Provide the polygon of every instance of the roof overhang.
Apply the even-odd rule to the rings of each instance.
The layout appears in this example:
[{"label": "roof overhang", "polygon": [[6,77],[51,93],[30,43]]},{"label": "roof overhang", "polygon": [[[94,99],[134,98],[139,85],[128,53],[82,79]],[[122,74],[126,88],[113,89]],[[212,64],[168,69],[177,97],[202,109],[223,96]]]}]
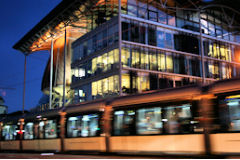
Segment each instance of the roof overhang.
[{"label": "roof overhang", "polygon": [[[36,47],[34,48],[40,48],[39,44],[40,42],[44,43],[48,44],[41,50],[48,49],[49,45],[50,44],[48,39],[50,39],[52,35],[57,33],[58,32],[62,32],[63,28],[64,28],[70,23],[71,23],[75,22],[81,18],[81,15],[83,15],[87,13],[89,8],[89,5],[94,5],[96,2],[96,0],[89,1],[85,0],[63,0],[46,16],[33,28],[21,39],[12,47],[17,50],[18,50],[27,55],[28,54],[37,50],[32,48]],[[39,42],[38,45],[34,42]]]}]

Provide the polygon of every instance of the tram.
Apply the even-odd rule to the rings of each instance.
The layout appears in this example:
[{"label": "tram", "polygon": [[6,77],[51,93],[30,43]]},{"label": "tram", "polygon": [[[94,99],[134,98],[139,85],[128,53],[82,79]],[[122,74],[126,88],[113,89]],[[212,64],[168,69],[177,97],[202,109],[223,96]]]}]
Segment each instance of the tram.
[{"label": "tram", "polygon": [[82,103],[77,105],[69,106],[64,109],[58,109],[35,113],[27,113],[24,117],[18,116],[10,116],[1,119],[0,136],[0,150],[29,151],[33,151],[72,152],[77,151],[107,153],[162,154],[184,154],[197,155],[210,154],[219,155],[234,154],[239,155],[240,153],[240,94],[240,79],[232,79],[219,81],[207,86],[203,86],[195,85],[149,92],[135,95],[125,96]]}]

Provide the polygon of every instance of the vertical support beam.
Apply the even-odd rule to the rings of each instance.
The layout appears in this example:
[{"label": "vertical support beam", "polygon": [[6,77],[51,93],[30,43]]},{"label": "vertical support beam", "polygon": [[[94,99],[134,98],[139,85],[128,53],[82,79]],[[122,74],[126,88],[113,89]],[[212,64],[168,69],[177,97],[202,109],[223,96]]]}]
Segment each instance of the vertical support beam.
[{"label": "vertical support beam", "polygon": [[204,138],[205,150],[205,154],[207,155],[211,155],[211,141],[210,137],[212,120],[213,110],[213,105],[211,99],[214,97],[210,95],[205,95],[205,97],[204,95],[200,101],[200,106],[201,110],[200,113],[202,118],[200,122],[203,127],[204,131]]},{"label": "vertical support beam", "polygon": [[38,139],[39,137],[39,130],[38,132],[39,128],[39,122],[40,122],[38,118],[37,122],[34,122],[34,139]]},{"label": "vertical support beam", "polygon": [[64,61],[63,65],[64,63],[63,68],[63,102],[62,107],[65,107],[65,94],[66,80],[66,61],[67,47],[67,26],[65,26],[65,33],[64,37],[65,35],[64,40]]},{"label": "vertical support beam", "polygon": [[2,130],[3,124],[4,123],[0,122],[0,150],[1,152],[1,147],[2,135]]},{"label": "vertical support beam", "polygon": [[108,105],[106,105],[104,111],[102,122],[101,124],[103,124],[103,128],[105,137],[106,151],[107,153],[110,152],[110,143],[111,129],[112,131],[111,126],[112,126],[111,124],[112,120],[111,122],[112,116],[111,118],[112,113],[111,115],[112,111],[112,106]]},{"label": "vertical support beam", "polygon": [[25,53],[24,67],[24,82],[23,86],[24,84],[23,89],[23,99],[22,110],[22,114],[24,114],[25,102],[25,96],[26,82],[26,66],[27,60],[27,56]]},{"label": "vertical support beam", "polygon": [[199,20],[199,25],[200,39],[200,45],[201,55],[201,59],[202,67],[201,65],[202,69],[202,82],[204,85],[205,81],[205,70],[204,57],[204,53],[203,40],[202,33],[201,18],[201,10],[200,8],[198,12]]},{"label": "vertical support beam", "polygon": [[50,91],[49,96],[49,109],[52,109],[52,88],[53,84],[52,86],[53,82],[52,83],[53,79],[53,53],[54,43],[54,39],[52,38],[51,42],[51,46],[50,61],[50,86],[49,93]]},{"label": "vertical support beam", "polygon": [[60,116],[60,122],[59,120],[60,126],[60,132],[61,146],[61,152],[64,152],[65,150],[64,146],[65,132],[65,124],[66,120],[65,115],[66,117],[66,112],[59,112]]},{"label": "vertical support beam", "polygon": [[24,150],[23,149],[23,136],[24,124],[24,120],[22,117],[19,121],[20,124],[19,129],[19,134],[18,132],[19,136],[20,140],[19,138],[20,141],[20,151]]},{"label": "vertical support beam", "polygon": [[119,33],[118,38],[119,36],[119,42],[118,40],[119,44],[119,95],[122,96],[122,65],[121,61],[123,60],[121,60],[122,56],[121,58],[122,43],[122,29],[121,20],[122,22],[121,17],[121,0],[118,0],[118,13],[119,11],[118,16],[118,25]]}]

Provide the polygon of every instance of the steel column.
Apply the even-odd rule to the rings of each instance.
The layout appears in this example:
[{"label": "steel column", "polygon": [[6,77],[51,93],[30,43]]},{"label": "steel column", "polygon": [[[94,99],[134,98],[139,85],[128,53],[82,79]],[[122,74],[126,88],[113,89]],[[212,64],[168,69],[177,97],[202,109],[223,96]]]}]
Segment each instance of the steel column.
[{"label": "steel column", "polygon": [[65,93],[66,79],[66,72],[65,74],[66,70],[66,61],[67,47],[67,28],[66,27],[68,26],[65,26],[65,31],[64,46],[64,58],[63,73],[63,101],[62,99],[63,102],[62,107],[66,106],[65,105]]},{"label": "steel column", "polygon": [[118,16],[118,22],[119,36],[118,34],[119,38],[119,94],[121,97],[122,93],[122,67],[121,58],[122,42],[122,29],[121,20],[122,22],[121,17],[121,0],[118,0],[118,13],[119,11]]},{"label": "steel column", "polygon": [[23,99],[22,110],[22,114],[24,114],[25,102],[25,96],[26,82],[26,66],[27,60],[27,56],[25,53],[24,67],[24,79],[23,86],[24,84],[23,89]]},{"label": "steel column", "polygon": [[49,99],[49,109],[52,109],[52,88],[53,84],[52,86],[53,76],[53,51],[54,45],[54,41],[52,38],[51,42],[51,46],[50,61],[50,87],[49,92],[50,90]]},{"label": "steel column", "polygon": [[201,60],[202,66],[201,64],[202,70],[202,82],[204,85],[205,81],[205,70],[204,59],[204,55],[203,40],[202,34],[201,19],[201,11],[200,9],[198,13],[199,19],[199,25],[200,39],[200,44],[201,56]]}]

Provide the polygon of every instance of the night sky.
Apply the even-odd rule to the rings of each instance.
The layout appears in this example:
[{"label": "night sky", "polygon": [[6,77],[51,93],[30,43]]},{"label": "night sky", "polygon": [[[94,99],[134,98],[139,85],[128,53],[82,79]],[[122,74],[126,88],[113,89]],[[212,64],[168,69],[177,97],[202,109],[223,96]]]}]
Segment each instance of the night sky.
[{"label": "night sky", "polygon": [[[59,3],[62,1],[60,0],[0,0],[0,34],[1,32],[0,41],[1,54],[0,63],[0,96],[4,97],[5,103],[8,107],[8,113],[12,112],[22,110],[23,81],[24,75],[24,55],[19,51],[13,49],[12,46],[18,41],[29,31],[43,18]],[[25,108],[27,110],[36,106],[38,102],[42,95],[41,88],[41,84],[43,73],[49,57],[49,51],[42,51],[40,52],[36,52],[27,57],[27,63],[26,91]],[[8,89],[1,89],[3,88],[10,88]]]}]

